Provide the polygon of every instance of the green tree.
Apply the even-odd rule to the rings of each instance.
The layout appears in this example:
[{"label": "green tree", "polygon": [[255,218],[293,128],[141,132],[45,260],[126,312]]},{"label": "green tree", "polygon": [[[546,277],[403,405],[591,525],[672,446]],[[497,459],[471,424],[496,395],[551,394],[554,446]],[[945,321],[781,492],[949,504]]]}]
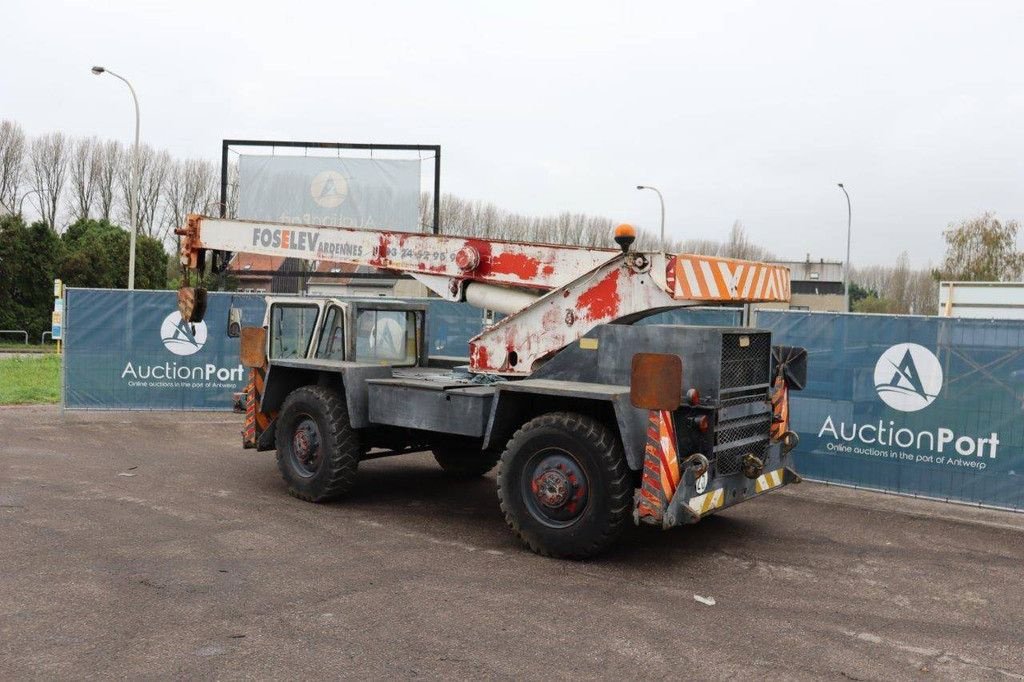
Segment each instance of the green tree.
[{"label": "green tree", "polygon": [[861,299],[851,306],[852,312],[863,313],[896,314],[900,312],[900,306],[896,301],[886,298],[881,298],[873,293]]},{"label": "green tree", "polygon": [[1019,279],[1024,271],[1024,254],[1017,250],[1016,239],[1019,226],[1017,221],[1002,222],[989,211],[981,216],[950,225],[943,235],[947,245],[946,254],[942,268],[934,273],[937,279],[960,281],[1010,281]]},{"label": "green tree", "polygon": [[849,297],[851,309],[855,310],[858,302],[872,296],[878,299],[878,291],[862,286],[855,282],[850,282]]},{"label": "green tree", "polygon": [[28,330],[30,340],[38,341],[42,332],[50,329],[51,323],[50,314],[53,308],[53,281],[62,252],[62,245],[56,234],[42,221],[26,226],[20,215],[0,217],[0,328]]},{"label": "green tree", "polygon": [[[104,220],[86,220],[77,221],[68,227],[62,237],[65,255],[59,267],[60,276],[69,287],[127,288],[130,236],[127,231]],[[136,262],[135,285],[136,289],[161,289],[166,287],[168,255],[159,241],[139,234],[136,245]]]}]

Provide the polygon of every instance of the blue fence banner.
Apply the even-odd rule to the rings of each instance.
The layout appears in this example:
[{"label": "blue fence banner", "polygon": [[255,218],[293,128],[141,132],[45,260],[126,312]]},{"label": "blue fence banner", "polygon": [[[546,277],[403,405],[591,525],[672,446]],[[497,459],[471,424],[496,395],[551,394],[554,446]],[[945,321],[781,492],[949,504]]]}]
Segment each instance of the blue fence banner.
[{"label": "blue fence banner", "polygon": [[246,369],[239,363],[239,339],[227,337],[228,308],[232,306],[242,309],[242,325],[262,325],[265,304],[262,295],[210,293],[204,322],[193,325],[183,322],[177,308],[177,292],[80,289],[71,288],[66,293],[64,372],[64,406],[68,409],[201,410],[231,410],[234,402],[233,394],[243,390],[248,378]]},{"label": "blue fence banner", "polygon": [[482,331],[484,322],[484,311],[467,304],[439,299],[422,299],[428,303],[427,324],[428,354],[435,356],[469,357],[468,341]]},{"label": "blue fence banner", "polygon": [[[65,319],[64,404],[67,409],[196,410],[232,410],[235,393],[242,391],[249,377],[239,361],[239,340],[226,335],[229,307],[241,308],[243,326],[261,326],[266,304],[262,294],[210,293],[204,322],[193,325],[183,322],[177,310],[176,292],[85,289],[68,289]],[[428,304],[427,337],[429,355],[469,357],[468,342],[484,328],[484,312],[469,305],[436,299],[420,299]],[[687,324],[729,326],[740,325],[740,309],[692,308],[664,312],[644,320],[643,324]]]},{"label": "blue fence banner", "polygon": [[[428,316],[427,332],[430,355],[440,356],[469,357],[469,340],[482,331],[484,323],[484,311],[464,303],[453,302],[435,299],[424,299],[428,304]],[[675,309],[659,313],[643,319],[638,324],[665,324],[715,326],[740,326],[742,321],[742,310],[737,308],[694,308]],[[495,314],[494,321],[500,320],[505,315]]]},{"label": "blue fence banner", "polygon": [[641,320],[639,324],[663,324],[709,326],[742,326],[743,311],[739,308],[715,308],[691,307],[689,308],[680,308],[661,312]]},{"label": "blue fence banner", "polygon": [[806,347],[808,351],[808,383],[804,391],[790,393],[792,424],[801,439],[795,457],[801,474],[812,479],[906,494],[1020,510],[1024,505],[1024,321],[772,311],[758,311],[757,324],[773,331],[773,343]]}]

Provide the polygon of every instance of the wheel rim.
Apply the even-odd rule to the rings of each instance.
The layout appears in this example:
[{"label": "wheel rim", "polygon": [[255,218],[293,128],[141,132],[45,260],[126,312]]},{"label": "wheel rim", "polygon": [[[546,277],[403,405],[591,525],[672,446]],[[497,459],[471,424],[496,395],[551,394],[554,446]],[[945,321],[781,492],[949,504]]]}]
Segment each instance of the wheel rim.
[{"label": "wheel rim", "polygon": [[310,415],[303,414],[298,416],[292,434],[292,459],[296,469],[301,476],[310,477],[316,474],[323,459],[322,444],[319,427],[314,419]]},{"label": "wheel rim", "polygon": [[589,483],[581,465],[571,453],[560,448],[546,448],[533,454],[523,468],[522,491],[527,509],[536,520],[548,527],[562,528],[572,525],[585,511],[589,498]]}]

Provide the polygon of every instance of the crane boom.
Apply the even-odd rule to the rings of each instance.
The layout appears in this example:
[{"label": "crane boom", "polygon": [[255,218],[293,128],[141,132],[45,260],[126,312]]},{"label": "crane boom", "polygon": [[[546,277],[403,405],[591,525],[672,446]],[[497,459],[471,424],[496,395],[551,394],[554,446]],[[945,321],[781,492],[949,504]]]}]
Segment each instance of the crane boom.
[{"label": "crane boom", "polygon": [[199,251],[207,249],[373,266],[378,269],[534,289],[550,290],[616,255],[617,249],[584,248],[561,245],[521,243],[490,239],[312,225],[297,225],[244,220],[221,219],[191,215],[182,234],[182,265],[196,268]]},{"label": "crane boom", "polygon": [[197,269],[203,250],[240,251],[272,256],[371,266],[383,270],[407,273],[447,300],[461,301],[506,312],[510,315],[470,341],[470,367],[475,372],[514,375],[530,374],[535,363],[583,337],[598,324],[626,318],[638,318],[659,310],[698,304],[789,301],[790,293],[789,269],[783,266],[702,255],[634,252],[628,248],[633,238],[624,241],[622,252],[615,250],[442,235],[224,219],[190,215],[184,228],[176,231],[181,237],[181,265]]}]

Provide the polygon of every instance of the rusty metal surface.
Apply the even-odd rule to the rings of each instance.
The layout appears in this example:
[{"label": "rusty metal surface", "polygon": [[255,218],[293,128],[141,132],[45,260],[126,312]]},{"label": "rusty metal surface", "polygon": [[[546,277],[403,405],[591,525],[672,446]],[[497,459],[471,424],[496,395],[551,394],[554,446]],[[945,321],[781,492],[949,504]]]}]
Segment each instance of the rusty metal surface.
[{"label": "rusty metal surface", "polygon": [[207,292],[204,288],[183,287],[178,290],[177,296],[179,313],[184,321],[194,323],[202,322],[205,314],[207,303]]},{"label": "rusty metal surface", "polygon": [[246,367],[251,368],[264,367],[266,363],[266,336],[267,330],[263,327],[243,327],[241,330],[240,343],[240,361]]},{"label": "rusty metal surface", "polygon": [[191,267],[195,266],[198,249],[214,249],[329,262],[364,264],[385,270],[433,274],[451,278],[529,287],[544,290],[555,288],[610,258],[616,250],[537,243],[524,243],[469,237],[308,225],[280,224],[264,221],[230,220],[191,215],[182,234],[182,261]]},{"label": "rusty metal surface", "polygon": [[662,353],[637,353],[632,356],[631,367],[630,398],[632,406],[649,410],[664,410],[671,411],[677,409],[682,404],[683,380],[683,369],[682,360],[678,355]]},{"label": "rusty metal surface", "polygon": [[530,375],[538,361],[578,341],[599,325],[641,311],[679,305],[665,291],[650,269],[638,270],[629,263],[627,257],[619,256],[581,276],[557,290],[550,292],[517,314],[505,318],[470,341],[470,366],[475,372],[517,376]]}]

